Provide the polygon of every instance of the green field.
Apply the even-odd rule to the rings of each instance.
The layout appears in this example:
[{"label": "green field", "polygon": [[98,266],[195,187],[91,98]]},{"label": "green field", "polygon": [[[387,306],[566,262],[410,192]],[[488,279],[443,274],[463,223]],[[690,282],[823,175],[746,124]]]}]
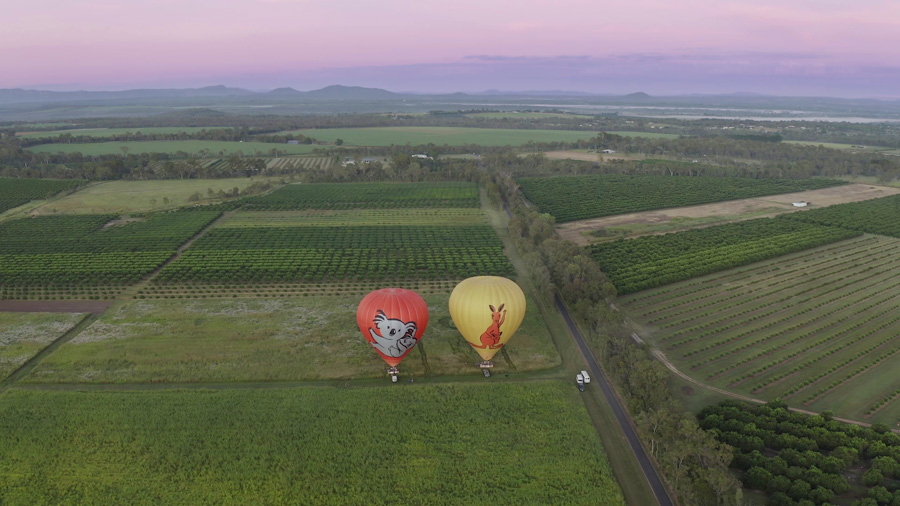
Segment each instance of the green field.
[{"label": "green field", "polygon": [[486,223],[483,211],[475,208],[414,208],[410,209],[376,209],[330,210],[280,211],[238,211],[217,223],[217,228],[266,227],[319,226],[370,226],[393,225],[423,226],[478,225]]},{"label": "green field", "polygon": [[536,119],[559,118],[588,119],[592,119],[594,116],[579,114],[556,113],[546,112],[528,112],[508,111],[506,112],[489,112],[465,114],[466,117],[475,118],[498,119]]},{"label": "green field", "polygon": [[[361,296],[320,295],[315,297],[282,299],[277,298],[212,300],[136,300],[114,308],[42,362],[25,381],[59,383],[156,383],[327,380],[384,376],[387,367],[362,337],[356,322],[356,312]],[[480,374],[474,364],[482,361],[451,323],[448,307],[449,292],[423,295],[429,307],[429,325],[422,340],[400,366],[404,377]],[[505,350],[495,361],[497,371],[507,373],[545,369],[559,365],[560,359],[537,312],[532,311]]]},{"label": "green field", "polygon": [[0,405],[0,497],[11,504],[438,504],[625,504],[598,437],[576,389],[560,381],[513,384],[469,385],[396,385],[391,388],[336,389],[306,388],[256,390],[95,392],[8,391]]},{"label": "green field", "polygon": [[258,211],[320,209],[389,209],[412,208],[477,208],[479,204],[479,193],[477,184],[461,182],[416,183],[339,183],[293,184],[285,186],[265,196],[248,199],[246,209]]},{"label": "green field", "polygon": [[472,128],[458,127],[375,127],[368,128],[309,129],[282,133],[300,134],[322,141],[333,142],[337,139],[342,139],[345,146],[428,145],[426,144],[443,145],[522,146],[530,141],[539,142],[571,142],[581,139],[589,139],[596,136],[596,132],[580,131]]},{"label": "green field", "polygon": [[0,312],[0,381],[6,377],[47,346],[81,321],[85,315],[73,313],[20,313]]},{"label": "green field", "polygon": [[857,236],[863,233],[846,229],[777,218],[762,218],[662,235],[652,235],[591,245],[588,252],[617,288],[619,294],[631,293],[715,272]]},{"label": "green field", "polygon": [[72,190],[85,183],[85,181],[77,180],[0,178],[0,213],[18,207],[31,201],[49,198],[63,191]]},{"label": "green field", "polygon": [[825,188],[846,183],[840,181],[823,179],[791,180],[777,179],[677,177],[650,175],[603,174],[571,176],[518,178],[518,182],[524,195],[542,211],[552,214],[558,223],[651,210],[686,206],[808,190]]},{"label": "green field", "polygon": [[175,155],[181,152],[187,155],[201,155],[206,152],[211,156],[226,156],[238,153],[248,156],[252,156],[257,154],[268,155],[273,149],[287,155],[312,153],[316,146],[312,145],[292,145],[284,143],[242,142],[195,140],[185,140],[183,141],[148,141],[81,143],[44,144],[31,147],[27,149],[36,153],[72,153],[79,152],[86,156],[117,155],[124,155],[123,147],[127,148],[127,154],[164,153]]},{"label": "green field", "polygon": [[896,340],[900,330],[900,239],[868,235],[619,298],[620,306],[645,329],[640,334],[657,345],[681,371],[702,382],[734,392],[767,400],[781,398],[794,406],[815,411],[830,410],[843,417],[894,424],[900,415],[900,399],[894,398],[873,411],[877,403],[897,390],[896,368],[900,365],[900,346]]},{"label": "green field", "polygon": [[30,132],[21,132],[17,133],[17,137],[28,139],[33,138],[38,138],[57,137],[64,134],[69,134],[74,137],[83,136],[87,136],[99,138],[119,136],[129,134],[162,135],[184,133],[190,134],[197,133],[204,130],[213,130],[227,127],[145,127],[143,128],[93,128]]},{"label": "green field", "polygon": [[[189,205],[217,202],[222,199],[208,195],[210,188],[215,194],[219,191],[231,191],[234,187],[243,190],[252,184],[265,182],[276,185],[281,178],[256,176],[251,178],[199,179],[132,181],[116,180],[92,184],[71,195],[55,200],[35,209],[35,214],[75,214],[142,213],[176,208]],[[200,193],[200,200],[195,202],[188,199],[195,193]]]}]

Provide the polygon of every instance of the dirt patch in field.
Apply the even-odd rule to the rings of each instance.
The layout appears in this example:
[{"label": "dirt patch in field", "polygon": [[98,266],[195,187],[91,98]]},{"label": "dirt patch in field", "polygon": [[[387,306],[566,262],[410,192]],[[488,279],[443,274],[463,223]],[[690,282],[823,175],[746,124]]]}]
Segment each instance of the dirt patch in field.
[{"label": "dirt patch in field", "polygon": [[[850,184],[830,188],[736,200],[693,206],[643,212],[583,220],[562,224],[557,229],[561,237],[582,245],[590,243],[587,233],[609,227],[637,224],[662,224],[677,218],[696,219],[723,216],[749,215],[743,219],[739,217],[728,221],[739,221],[746,219],[773,216],[789,212],[800,212],[832,205],[866,200],[900,194],[900,188],[862,184]],[[800,201],[810,202],[810,208],[795,208],[792,203]],[[685,229],[697,227],[686,226]],[[724,223],[717,221],[716,225]]]},{"label": "dirt patch in field", "polygon": [[127,225],[132,223],[146,221],[146,218],[138,217],[125,217],[113,220],[107,223],[103,227],[104,229],[112,227],[122,226]]},{"label": "dirt patch in field", "polygon": [[100,301],[68,300],[62,301],[40,300],[0,300],[0,312],[45,312],[76,313],[85,313],[102,314],[112,303],[112,301]]},{"label": "dirt patch in field", "polygon": [[644,158],[640,155],[632,155],[616,154],[612,155],[593,152],[589,152],[569,150],[553,151],[543,152],[547,159],[570,159],[594,162],[600,162],[618,160],[639,160]]}]

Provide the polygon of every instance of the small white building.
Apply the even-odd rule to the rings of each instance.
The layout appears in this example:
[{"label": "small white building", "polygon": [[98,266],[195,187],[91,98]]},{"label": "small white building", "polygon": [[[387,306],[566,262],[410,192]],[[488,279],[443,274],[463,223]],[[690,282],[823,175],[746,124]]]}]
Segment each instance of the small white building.
[{"label": "small white building", "polygon": [[615,151],[611,149],[606,149],[602,150],[602,153],[607,154],[611,154],[615,153]]},{"label": "small white building", "polygon": [[800,201],[798,202],[793,202],[793,206],[798,208],[807,207],[811,203],[804,201]]},{"label": "small white building", "polygon": [[424,159],[433,160],[433,157],[430,156],[426,154],[414,154],[410,156],[413,158]]}]

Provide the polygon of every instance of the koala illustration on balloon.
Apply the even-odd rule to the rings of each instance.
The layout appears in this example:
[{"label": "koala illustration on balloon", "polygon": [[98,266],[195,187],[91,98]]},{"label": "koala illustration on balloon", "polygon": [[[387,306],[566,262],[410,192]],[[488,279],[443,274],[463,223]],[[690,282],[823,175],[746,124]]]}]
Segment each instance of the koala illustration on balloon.
[{"label": "koala illustration on balloon", "polygon": [[398,319],[394,319],[388,318],[384,311],[379,309],[373,321],[378,330],[377,334],[373,328],[369,327],[369,331],[370,335],[374,341],[370,342],[373,347],[384,355],[389,357],[400,358],[411,348],[415,345],[417,341],[415,335],[417,327],[415,322],[404,322]]}]

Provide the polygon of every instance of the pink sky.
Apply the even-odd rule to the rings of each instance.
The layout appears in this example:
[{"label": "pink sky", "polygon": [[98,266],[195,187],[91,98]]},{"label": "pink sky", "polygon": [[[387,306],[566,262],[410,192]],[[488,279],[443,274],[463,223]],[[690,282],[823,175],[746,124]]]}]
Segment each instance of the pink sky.
[{"label": "pink sky", "polygon": [[517,89],[566,89],[599,92],[635,91],[639,87],[665,89],[667,81],[680,92],[706,92],[715,84],[739,89],[718,90],[797,93],[808,88],[810,94],[831,87],[852,94],[890,96],[900,68],[900,2],[869,0],[685,0],[678,2],[655,0],[456,0],[452,2],[425,0],[29,0],[3,5],[4,26],[0,33],[0,88],[75,89],[122,89],[140,87],[179,87],[221,84],[261,89],[289,86],[302,90],[333,84],[377,86],[399,91],[476,91],[490,88]]}]

